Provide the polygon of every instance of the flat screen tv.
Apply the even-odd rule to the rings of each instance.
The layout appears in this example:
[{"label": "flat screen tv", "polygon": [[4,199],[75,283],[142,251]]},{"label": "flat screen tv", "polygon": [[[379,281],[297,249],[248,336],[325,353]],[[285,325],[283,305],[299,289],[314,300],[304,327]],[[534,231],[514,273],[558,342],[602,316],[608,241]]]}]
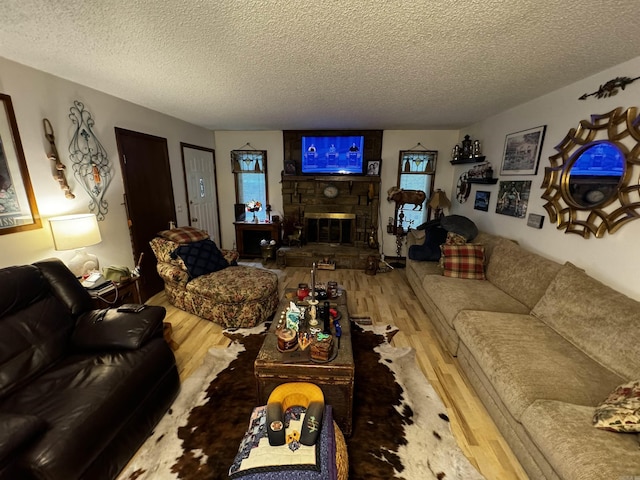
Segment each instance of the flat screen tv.
[{"label": "flat screen tv", "polygon": [[302,145],[301,172],[305,174],[348,174],[363,175],[363,164],[364,136],[340,136],[336,135],[328,136],[301,136]]}]

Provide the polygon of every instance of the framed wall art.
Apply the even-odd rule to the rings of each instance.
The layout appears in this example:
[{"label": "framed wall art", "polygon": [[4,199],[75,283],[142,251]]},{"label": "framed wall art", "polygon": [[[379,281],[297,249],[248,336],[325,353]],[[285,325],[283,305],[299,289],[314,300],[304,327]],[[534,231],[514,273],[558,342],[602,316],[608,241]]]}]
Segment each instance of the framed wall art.
[{"label": "framed wall art", "polygon": [[367,169],[366,174],[372,176],[376,176],[380,175],[380,172],[381,160],[375,160],[371,161],[367,161]]},{"label": "framed wall art", "polygon": [[532,181],[500,181],[499,186],[498,197],[496,207],[496,213],[507,215],[523,219],[526,215],[531,186]]},{"label": "framed wall art", "polygon": [[284,163],[284,175],[296,175],[297,171],[296,165],[295,161],[291,160],[285,160]]},{"label": "framed wall art", "polygon": [[27,230],[41,228],[41,223],[28,171],[21,141],[19,135],[16,119],[10,96],[0,93],[0,101],[2,105],[2,112],[0,112],[0,234],[7,234]]},{"label": "framed wall art", "polygon": [[477,191],[476,193],[474,205],[474,209],[483,211],[487,212],[489,208],[490,191]]},{"label": "framed wall art", "polygon": [[500,175],[535,175],[537,172],[543,142],[546,129],[546,125],[510,134],[506,136],[503,157],[500,171]]}]

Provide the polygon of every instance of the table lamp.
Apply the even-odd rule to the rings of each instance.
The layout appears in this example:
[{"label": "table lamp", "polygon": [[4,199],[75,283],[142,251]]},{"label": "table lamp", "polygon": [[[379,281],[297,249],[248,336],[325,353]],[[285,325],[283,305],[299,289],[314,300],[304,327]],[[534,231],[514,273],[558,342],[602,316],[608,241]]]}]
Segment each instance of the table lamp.
[{"label": "table lamp", "polygon": [[445,192],[438,188],[432,195],[428,202],[428,206],[434,210],[434,219],[441,218],[444,214],[444,208],[451,208],[451,203],[447,197]]},{"label": "table lamp", "polygon": [[91,271],[98,269],[99,265],[98,258],[94,255],[87,253],[85,247],[97,244],[101,242],[101,237],[97,221],[96,215],[92,214],[76,214],[50,218],[49,221],[54,242],[55,250],[60,251],[76,249],[76,254],[67,264],[68,268],[78,277],[82,277]]}]

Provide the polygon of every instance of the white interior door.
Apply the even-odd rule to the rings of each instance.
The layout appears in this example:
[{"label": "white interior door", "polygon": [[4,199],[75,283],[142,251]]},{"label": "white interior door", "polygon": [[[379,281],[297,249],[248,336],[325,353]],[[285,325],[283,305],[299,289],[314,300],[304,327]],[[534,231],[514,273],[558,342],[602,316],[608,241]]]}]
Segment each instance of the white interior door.
[{"label": "white interior door", "polygon": [[214,150],[187,144],[181,143],[188,201],[189,225],[207,231],[210,237],[219,247],[221,242],[215,161],[215,154]]}]

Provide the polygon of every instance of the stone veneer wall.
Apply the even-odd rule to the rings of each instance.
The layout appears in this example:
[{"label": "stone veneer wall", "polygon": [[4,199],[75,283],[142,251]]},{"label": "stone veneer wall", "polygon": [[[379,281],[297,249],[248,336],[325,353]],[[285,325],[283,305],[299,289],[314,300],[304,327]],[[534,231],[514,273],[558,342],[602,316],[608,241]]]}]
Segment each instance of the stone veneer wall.
[{"label": "stone veneer wall", "polygon": [[[283,214],[287,223],[304,224],[304,215],[306,210],[318,213],[351,213],[356,215],[354,247],[367,247],[368,235],[372,225],[377,230],[379,219],[380,185],[380,176],[360,176],[356,177],[338,176],[317,177],[311,176],[282,176]],[[327,198],[323,193],[325,188],[330,184],[335,185],[339,191],[338,196],[334,198]]]}]

